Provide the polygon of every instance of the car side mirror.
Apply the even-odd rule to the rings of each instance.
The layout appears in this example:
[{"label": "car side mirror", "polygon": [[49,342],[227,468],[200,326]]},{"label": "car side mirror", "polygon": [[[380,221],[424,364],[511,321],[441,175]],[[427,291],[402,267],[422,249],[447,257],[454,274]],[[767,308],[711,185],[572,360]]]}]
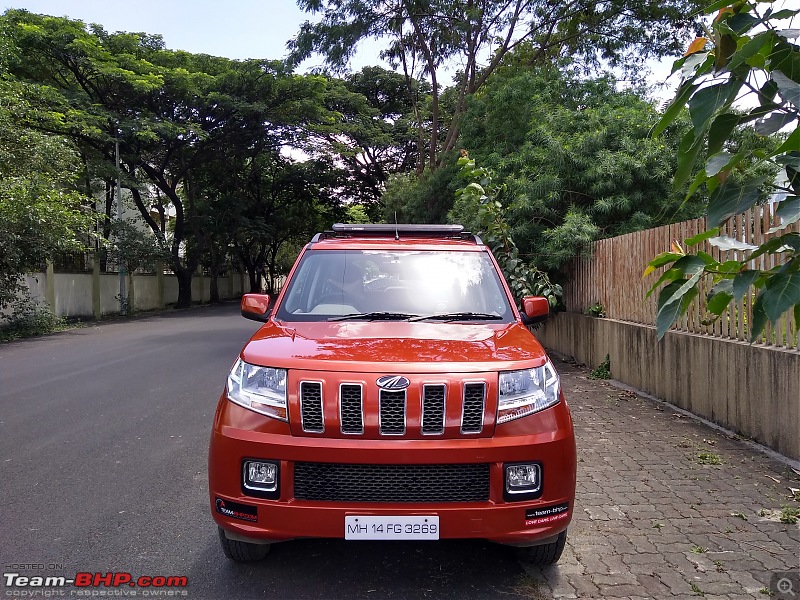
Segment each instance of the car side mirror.
[{"label": "car side mirror", "polygon": [[242,295],[240,309],[241,307],[241,315],[245,318],[261,322],[266,322],[270,315],[272,308],[270,304],[270,297],[268,294],[251,293]]},{"label": "car side mirror", "polygon": [[549,301],[544,296],[527,296],[522,299],[523,311],[521,315],[524,325],[531,325],[545,321],[549,317],[550,311]]}]

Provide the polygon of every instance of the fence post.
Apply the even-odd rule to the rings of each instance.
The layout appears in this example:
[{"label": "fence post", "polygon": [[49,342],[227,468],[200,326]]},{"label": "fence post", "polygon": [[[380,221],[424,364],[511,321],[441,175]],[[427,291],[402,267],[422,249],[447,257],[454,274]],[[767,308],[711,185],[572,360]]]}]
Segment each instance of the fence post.
[{"label": "fence post", "polygon": [[101,308],[100,268],[100,263],[97,251],[91,254],[92,258],[92,296],[93,314],[95,320],[100,320],[102,315]]},{"label": "fence post", "polygon": [[56,311],[55,280],[54,282],[54,263],[49,259],[46,264],[46,300],[50,307],[51,310],[55,315]]}]

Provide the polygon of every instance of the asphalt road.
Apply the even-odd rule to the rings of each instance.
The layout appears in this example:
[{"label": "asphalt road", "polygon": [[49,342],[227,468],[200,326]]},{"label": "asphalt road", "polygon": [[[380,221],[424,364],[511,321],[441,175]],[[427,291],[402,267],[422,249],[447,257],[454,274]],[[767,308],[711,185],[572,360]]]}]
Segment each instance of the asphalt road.
[{"label": "asphalt road", "polygon": [[[346,542],[339,540],[303,540],[276,544],[264,561],[246,566],[227,561],[221,551],[207,501],[207,446],[216,402],[234,357],[259,324],[240,318],[237,306],[226,305],[90,326],[43,338],[0,345],[0,562],[4,573],[16,572],[28,576],[72,576],[79,572],[129,572],[133,577],[163,575],[188,577],[187,598],[371,598],[512,598],[525,596],[527,578],[512,549],[480,541],[421,543]],[[1,581],[2,597],[31,597],[32,588],[9,588]],[[119,588],[117,597],[130,596],[133,589]]]}]

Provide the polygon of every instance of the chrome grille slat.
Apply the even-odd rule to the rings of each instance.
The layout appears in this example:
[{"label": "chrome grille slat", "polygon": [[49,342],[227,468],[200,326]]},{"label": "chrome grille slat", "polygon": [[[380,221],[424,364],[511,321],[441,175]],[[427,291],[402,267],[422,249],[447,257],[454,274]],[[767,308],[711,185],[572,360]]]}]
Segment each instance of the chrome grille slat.
[{"label": "chrome grille slat", "polygon": [[442,434],[444,430],[446,387],[444,384],[427,384],[423,386],[422,411],[422,421],[421,430],[423,434],[428,435]]},{"label": "chrome grille slat", "polygon": [[300,382],[301,421],[301,425],[304,432],[315,433],[324,433],[324,428],[323,408],[322,395],[322,384],[319,382],[304,382]]},{"label": "chrome grille slat", "polygon": [[380,401],[379,414],[380,423],[379,427],[381,435],[401,435],[405,434],[406,426],[406,391],[394,391],[380,390]]},{"label": "chrome grille slat", "polygon": [[464,390],[461,429],[461,434],[470,434],[481,433],[483,426],[483,417],[485,401],[486,384],[482,382],[477,383],[465,383]]},{"label": "chrome grille slat", "polygon": [[342,384],[340,387],[340,425],[342,433],[359,435],[364,433],[363,413],[363,399],[362,386],[359,384]]},{"label": "chrome grille slat", "polygon": [[294,498],[301,500],[343,502],[397,502],[401,503],[452,502],[484,502],[489,500],[489,464],[354,464],[297,462],[294,466]]}]

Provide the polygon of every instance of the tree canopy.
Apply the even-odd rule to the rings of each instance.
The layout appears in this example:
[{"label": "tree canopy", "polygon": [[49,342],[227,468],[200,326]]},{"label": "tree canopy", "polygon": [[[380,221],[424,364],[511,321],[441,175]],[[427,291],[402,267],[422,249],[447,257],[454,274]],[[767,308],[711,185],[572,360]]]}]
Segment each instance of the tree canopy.
[{"label": "tree canopy", "polygon": [[[650,58],[678,52],[684,40],[694,31],[699,7],[695,0],[666,0],[658,3],[635,0],[615,0],[599,3],[592,0],[576,0],[555,3],[547,0],[401,0],[389,3],[378,0],[297,0],[300,8],[320,16],[316,22],[307,21],[290,44],[290,64],[295,64],[315,52],[322,54],[328,66],[336,70],[344,69],[361,41],[369,39],[385,41],[388,46],[382,55],[402,70],[409,85],[422,75],[430,79],[431,107],[428,122],[419,121],[417,126],[428,131],[426,154],[428,166],[432,168],[446,164],[449,151],[455,148],[468,98],[479,90],[512,50],[526,48],[529,65],[549,64],[566,57],[578,60],[589,69],[605,65],[635,68]],[[459,68],[448,116],[440,114],[444,72],[455,64]]]},{"label": "tree canopy", "polygon": [[4,308],[16,302],[24,290],[20,279],[23,274],[39,271],[45,261],[64,251],[80,249],[88,242],[88,233],[92,228],[92,220],[86,206],[89,200],[76,191],[75,184],[80,172],[80,159],[75,147],[62,138],[18,126],[13,117],[15,113],[27,110],[26,102],[9,82],[0,80],[0,150],[0,308]]}]

